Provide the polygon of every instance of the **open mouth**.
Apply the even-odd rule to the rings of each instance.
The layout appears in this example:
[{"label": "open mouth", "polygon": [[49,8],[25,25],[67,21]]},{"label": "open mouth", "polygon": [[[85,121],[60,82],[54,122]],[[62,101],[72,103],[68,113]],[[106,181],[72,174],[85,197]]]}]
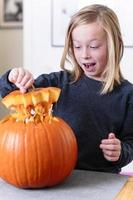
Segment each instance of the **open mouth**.
[{"label": "open mouth", "polygon": [[91,62],[93,63],[83,63],[84,69],[89,72],[94,72],[95,70],[95,68],[96,62]]},{"label": "open mouth", "polygon": [[89,69],[90,68],[94,67],[96,65],[95,61],[94,63],[83,63],[84,67]]}]

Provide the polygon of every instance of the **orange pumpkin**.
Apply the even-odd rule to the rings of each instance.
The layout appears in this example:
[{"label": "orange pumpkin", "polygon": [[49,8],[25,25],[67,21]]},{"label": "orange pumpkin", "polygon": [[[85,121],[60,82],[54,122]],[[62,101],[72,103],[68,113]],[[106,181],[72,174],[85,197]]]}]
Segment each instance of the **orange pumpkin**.
[{"label": "orange pumpkin", "polygon": [[57,101],[60,93],[60,88],[48,87],[50,88],[42,88],[23,94],[18,91],[13,91],[2,100],[6,107],[11,109],[11,110],[15,111],[0,121],[0,177],[9,183],[21,188],[36,188],[47,187],[55,185],[61,182],[68,176],[69,176],[75,166],[77,158],[77,144],[76,139],[72,130],[66,122],[59,118],[52,115],[52,104]]}]

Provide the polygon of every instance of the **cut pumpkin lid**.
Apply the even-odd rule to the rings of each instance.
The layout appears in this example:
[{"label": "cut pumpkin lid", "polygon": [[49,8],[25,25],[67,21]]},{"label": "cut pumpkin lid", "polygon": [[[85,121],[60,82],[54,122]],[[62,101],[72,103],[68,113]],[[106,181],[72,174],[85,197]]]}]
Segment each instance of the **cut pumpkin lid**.
[{"label": "cut pumpkin lid", "polygon": [[61,91],[61,89],[56,87],[48,87],[46,88],[38,88],[26,93],[21,93],[20,90],[16,90],[10,93],[2,99],[2,103],[8,108],[17,107],[15,106],[23,105],[25,108],[32,105],[35,106],[40,103],[51,103],[57,102],[58,99]]}]

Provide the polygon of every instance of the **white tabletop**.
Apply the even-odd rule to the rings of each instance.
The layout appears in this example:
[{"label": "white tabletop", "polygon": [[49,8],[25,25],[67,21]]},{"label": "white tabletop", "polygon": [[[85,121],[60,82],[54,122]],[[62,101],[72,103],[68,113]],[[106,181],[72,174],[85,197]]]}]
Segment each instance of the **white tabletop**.
[{"label": "white tabletop", "polygon": [[60,185],[49,188],[39,189],[20,189],[13,186],[0,179],[0,200],[114,200],[116,196],[128,178],[129,177],[115,174],[108,173],[94,172],[93,172],[81,170],[74,170],[72,174],[62,183]]}]

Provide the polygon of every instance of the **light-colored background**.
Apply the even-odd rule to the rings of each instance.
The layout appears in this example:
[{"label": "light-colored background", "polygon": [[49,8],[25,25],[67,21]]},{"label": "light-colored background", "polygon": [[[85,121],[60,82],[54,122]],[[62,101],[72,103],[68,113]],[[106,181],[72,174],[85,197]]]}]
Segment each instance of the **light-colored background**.
[{"label": "light-colored background", "polygon": [[[51,9],[51,0],[44,1],[38,0],[39,1],[33,0],[25,1],[24,8],[24,27],[25,25],[24,32],[24,66],[28,67],[35,75],[46,72],[58,70],[59,68],[59,64],[63,48],[58,47],[52,47],[51,44],[51,16],[52,18]],[[130,0],[120,0],[122,1],[116,0],[79,0],[78,6],[76,7],[81,7],[88,4],[93,2],[96,3],[102,3],[108,5],[116,10],[120,17],[121,25],[124,36],[125,41],[129,44],[131,39],[131,45],[133,42],[133,37],[131,37],[131,31],[133,36],[133,29],[130,27],[133,27],[133,21],[130,17],[132,5]],[[123,73],[130,81],[133,81],[132,70],[133,70],[132,66],[132,62],[133,48],[125,48],[125,53],[121,64]],[[57,15],[59,21],[56,25],[57,33],[60,26],[62,20],[66,21]],[[56,0],[57,14],[59,11],[59,5],[61,8],[62,4],[60,3],[62,0]],[[63,0],[63,2],[68,2],[67,4],[71,3],[72,0]],[[129,17],[126,23],[125,21],[125,16],[127,19],[127,15]]]},{"label": "light-colored background", "polygon": [[[51,46],[52,40],[52,36],[51,32],[52,28],[51,21],[52,23],[52,15],[51,10],[52,0],[42,1],[44,0],[24,0],[24,22],[23,29],[0,29],[0,74],[4,73],[8,69],[14,67],[25,67],[29,69],[33,73],[35,77],[41,73],[48,73],[52,71],[59,71],[59,64],[63,48],[61,47],[55,47]],[[103,4],[108,5],[113,8],[117,12],[120,19],[123,35],[124,33],[124,40],[128,45],[132,44],[133,26],[133,20],[131,20],[131,14],[132,10],[131,0],[96,0],[77,0],[79,8],[88,4],[93,3],[99,3]],[[132,60],[133,54],[133,48],[125,48],[124,56],[121,63],[122,71],[125,76],[129,81],[133,82],[133,64]],[[6,112],[5,108],[0,104],[0,117],[4,116]],[[133,171],[133,165],[128,166],[128,170],[129,171]],[[60,6],[60,0],[56,0],[56,7]],[[57,29],[60,27],[57,23]],[[66,2],[66,0],[62,0],[62,2]],[[127,168],[124,168],[123,171],[127,169]]]}]

